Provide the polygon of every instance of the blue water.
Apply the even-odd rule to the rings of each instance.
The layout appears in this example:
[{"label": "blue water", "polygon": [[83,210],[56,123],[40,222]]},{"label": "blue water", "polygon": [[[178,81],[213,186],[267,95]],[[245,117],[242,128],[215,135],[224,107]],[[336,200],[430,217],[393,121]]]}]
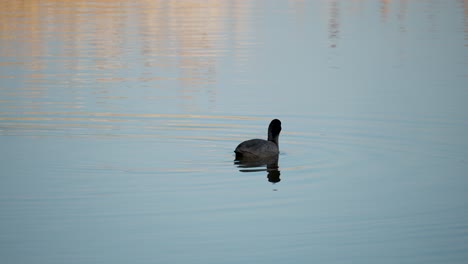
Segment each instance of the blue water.
[{"label": "blue water", "polygon": [[[0,263],[425,263],[466,263],[468,256],[468,194],[468,84],[468,5],[466,1],[417,0],[385,1],[256,1],[81,1],[65,2],[43,1],[7,2],[0,5]],[[246,168],[234,163],[234,149],[243,139],[266,138],[268,123],[276,117],[282,121],[278,170],[274,179],[265,166]]]}]

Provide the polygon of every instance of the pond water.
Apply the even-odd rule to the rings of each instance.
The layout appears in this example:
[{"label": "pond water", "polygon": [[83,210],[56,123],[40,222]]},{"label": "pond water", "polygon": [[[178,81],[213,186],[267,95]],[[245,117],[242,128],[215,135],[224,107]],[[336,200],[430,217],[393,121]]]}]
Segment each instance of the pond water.
[{"label": "pond water", "polygon": [[[468,256],[468,4],[467,0],[293,1],[3,1],[0,10],[0,257],[2,263],[412,263],[466,263]],[[282,120],[278,169],[235,165],[233,150],[242,140],[267,137],[267,126],[274,117]]]}]

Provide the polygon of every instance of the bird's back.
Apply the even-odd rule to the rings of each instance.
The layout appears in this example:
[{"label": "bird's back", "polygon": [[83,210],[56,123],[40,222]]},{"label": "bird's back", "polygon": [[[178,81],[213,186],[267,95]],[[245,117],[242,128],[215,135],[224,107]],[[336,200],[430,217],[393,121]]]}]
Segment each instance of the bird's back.
[{"label": "bird's back", "polygon": [[234,152],[236,153],[236,158],[255,158],[268,157],[278,155],[279,152],[278,147],[274,142],[261,139],[252,139],[243,142],[239,144],[236,148]]}]

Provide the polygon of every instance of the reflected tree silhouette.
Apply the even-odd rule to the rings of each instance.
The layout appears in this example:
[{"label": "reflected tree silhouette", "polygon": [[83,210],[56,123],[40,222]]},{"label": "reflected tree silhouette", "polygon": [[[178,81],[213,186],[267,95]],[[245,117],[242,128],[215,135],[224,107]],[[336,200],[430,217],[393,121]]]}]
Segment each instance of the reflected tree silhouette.
[{"label": "reflected tree silhouette", "polygon": [[266,158],[243,158],[234,160],[234,164],[238,167],[240,172],[253,172],[266,171],[267,175],[268,181],[272,183],[276,183],[281,181],[280,176],[280,172],[278,164],[279,157],[278,155]]}]

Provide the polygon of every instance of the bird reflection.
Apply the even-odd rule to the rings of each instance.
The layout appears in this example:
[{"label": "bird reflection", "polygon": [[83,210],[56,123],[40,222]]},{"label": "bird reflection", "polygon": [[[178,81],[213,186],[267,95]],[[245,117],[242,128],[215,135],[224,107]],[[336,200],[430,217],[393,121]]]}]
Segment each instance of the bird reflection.
[{"label": "bird reflection", "polygon": [[267,177],[269,182],[274,183],[280,182],[280,173],[278,163],[278,155],[266,158],[255,158],[257,159],[249,158],[243,158],[234,160],[234,164],[238,167],[240,172],[252,172],[267,171]]}]

